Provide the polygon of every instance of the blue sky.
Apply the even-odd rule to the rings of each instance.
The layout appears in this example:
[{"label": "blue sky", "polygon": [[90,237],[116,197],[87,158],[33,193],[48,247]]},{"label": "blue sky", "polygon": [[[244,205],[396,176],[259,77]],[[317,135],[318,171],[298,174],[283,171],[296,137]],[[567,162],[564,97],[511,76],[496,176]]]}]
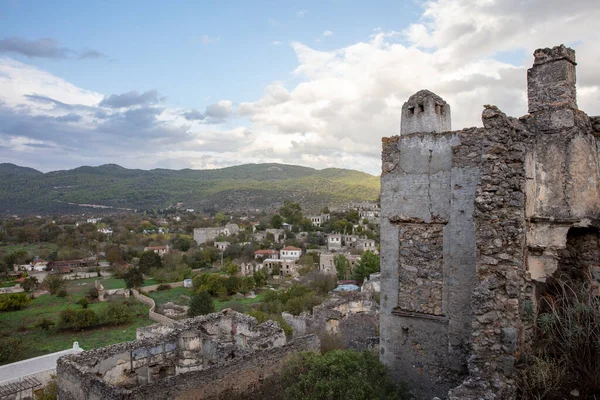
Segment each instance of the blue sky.
[{"label": "blue sky", "polygon": [[[393,30],[401,28],[420,16],[420,8],[412,1],[381,1],[376,9],[368,1],[332,1],[146,1],[142,2],[124,1],[95,2],[91,1],[5,1],[0,8],[0,37],[16,36],[28,39],[53,38],[63,46],[72,49],[91,48],[103,53],[107,58],[86,61],[34,59],[18,55],[14,58],[40,67],[81,87],[104,93],[120,93],[132,90],[142,91],[156,89],[168,97],[168,105],[202,108],[216,100],[227,99],[237,102],[253,100],[261,96],[266,85],[275,80],[289,81],[293,85],[294,78],[291,74],[296,64],[295,54],[288,44],[294,41],[308,43],[320,50],[330,50],[354,44],[372,34],[374,28]],[[322,36],[325,31],[334,32],[329,36]]]},{"label": "blue sky", "polygon": [[596,0],[504,0],[288,1],[46,1],[0,0],[0,160],[46,171],[115,162],[129,168],[216,168],[245,163],[278,162],[321,168],[331,167],[352,168],[378,175],[380,168],[381,138],[398,134],[402,104],[410,95],[423,88],[436,92],[452,105],[452,129],[481,125],[482,104],[494,104],[511,116],[521,116],[527,112],[526,75],[535,48],[565,44],[576,49],[579,107],[592,115],[600,115],[600,76],[596,73],[600,58],[600,34],[597,28],[600,12]]}]

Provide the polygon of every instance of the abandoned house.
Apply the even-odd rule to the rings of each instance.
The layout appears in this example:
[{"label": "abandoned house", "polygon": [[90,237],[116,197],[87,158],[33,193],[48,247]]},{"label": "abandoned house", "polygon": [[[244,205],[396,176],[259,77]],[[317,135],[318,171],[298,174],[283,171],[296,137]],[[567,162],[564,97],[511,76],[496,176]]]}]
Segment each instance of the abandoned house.
[{"label": "abandoned house", "polygon": [[510,399],[516,397],[515,366],[534,344],[533,328],[540,299],[548,279],[568,270],[599,277],[598,218],[600,214],[600,174],[599,169],[600,117],[590,117],[577,108],[575,80],[575,51],[564,46],[535,50],[533,66],[527,72],[528,114],[520,118],[508,117],[495,106],[485,106],[482,115],[483,127],[451,131],[451,107],[440,97],[426,90],[418,91],[403,105],[400,135],[382,139],[381,212],[381,326],[380,357],[397,379],[408,381],[418,398],[483,399]]},{"label": "abandoned house", "polygon": [[288,356],[300,351],[314,351],[319,349],[319,339],[314,335],[302,336],[288,342],[282,329],[271,320],[259,325],[253,317],[230,310],[225,310],[221,312],[184,320],[170,327],[160,326],[158,332],[146,331],[143,339],[114,345],[60,358],[57,367],[58,396],[62,400],[100,399],[105,400],[130,399],[195,399],[221,398],[250,392],[266,378],[279,371]]}]

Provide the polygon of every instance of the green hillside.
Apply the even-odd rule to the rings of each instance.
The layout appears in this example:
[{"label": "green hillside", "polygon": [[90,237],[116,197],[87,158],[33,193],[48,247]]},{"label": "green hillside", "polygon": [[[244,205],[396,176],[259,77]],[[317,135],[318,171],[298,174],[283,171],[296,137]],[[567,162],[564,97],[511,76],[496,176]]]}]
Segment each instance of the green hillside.
[{"label": "green hillside", "polygon": [[286,199],[298,200],[306,210],[319,208],[327,204],[341,204],[350,201],[376,200],[379,194],[379,178],[359,171],[340,169],[328,169],[320,170],[299,166],[279,164],[249,164],[213,170],[178,170],[158,169],[150,170],[128,169],[112,164],[95,167],[84,166],[70,170],[42,173],[30,168],[20,167],[13,164],[0,164],[0,213],[33,213],[80,212],[83,208],[75,204],[89,204],[132,209],[162,208],[182,201],[186,208],[221,210],[275,209]]}]

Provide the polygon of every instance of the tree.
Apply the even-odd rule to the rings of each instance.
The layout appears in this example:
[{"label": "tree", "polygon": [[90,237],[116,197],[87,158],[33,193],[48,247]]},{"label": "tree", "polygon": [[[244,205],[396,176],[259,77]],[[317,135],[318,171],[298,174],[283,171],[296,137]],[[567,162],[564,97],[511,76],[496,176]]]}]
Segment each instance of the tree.
[{"label": "tree", "polygon": [[300,223],[303,217],[302,210],[300,204],[296,202],[292,202],[291,200],[285,200],[283,205],[280,209],[280,215],[284,218],[285,222],[290,224],[295,225]]},{"label": "tree", "polygon": [[330,210],[329,210],[328,206],[326,206],[322,208],[321,211],[322,214],[330,214]]},{"label": "tree", "polygon": [[37,277],[30,276],[25,279],[21,285],[24,291],[29,292],[30,292],[36,289],[39,283]]},{"label": "tree", "polygon": [[341,280],[348,279],[348,278],[350,271],[350,263],[348,259],[343,255],[339,254],[341,255],[336,255],[334,258],[334,264],[335,266],[338,279]]},{"label": "tree", "polygon": [[272,216],[271,220],[271,224],[272,228],[278,229],[281,228],[281,227],[284,221],[280,214],[276,214]]},{"label": "tree", "polygon": [[227,218],[225,214],[221,212],[217,212],[215,215],[214,219],[217,226],[220,226],[223,222],[227,220]]},{"label": "tree", "polygon": [[173,241],[173,247],[178,250],[185,252],[188,251],[191,246],[190,240],[186,238],[180,237],[179,237]]},{"label": "tree", "polygon": [[140,268],[132,268],[128,270],[125,274],[123,278],[125,281],[127,289],[137,288],[141,287],[144,282],[143,274]]},{"label": "tree", "polygon": [[157,254],[152,251],[146,251],[141,254],[139,264],[139,269],[142,273],[147,274],[149,273],[151,269],[156,268],[162,268],[163,266],[161,257]]},{"label": "tree", "polygon": [[380,271],[380,257],[371,251],[365,251],[361,256],[361,258],[354,272],[353,277],[356,280],[363,281],[366,276],[367,278],[370,274],[375,273]]},{"label": "tree", "polygon": [[65,289],[66,283],[62,275],[58,274],[50,274],[42,281],[47,288],[51,295],[55,295]]},{"label": "tree", "polygon": [[123,262],[124,260],[123,253],[120,247],[118,246],[110,246],[106,251],[106,259],[112,264],[119,264]]},{"label": "tree", "polygon": [[199,315],[203,315],[211,313],[215,311],[214,303],[211,295],[206,291],[202,291],[199,293],[193,295],[190,304],[188,311],[188,317],[194,317]]},{"label": "tree", "polygon": [[268,278],[268,276],[266,272],[262,270],[258,270],[253,273],[253,277],[256,287],[262,287],[266,285]]},{"label": "tree", "polygon": [[357,223],[359,221],[360,217],[360,215],[358,211],[354,209],[352,210],[351,210],[346,213],[346,219],[349,221],[353,223]]}]

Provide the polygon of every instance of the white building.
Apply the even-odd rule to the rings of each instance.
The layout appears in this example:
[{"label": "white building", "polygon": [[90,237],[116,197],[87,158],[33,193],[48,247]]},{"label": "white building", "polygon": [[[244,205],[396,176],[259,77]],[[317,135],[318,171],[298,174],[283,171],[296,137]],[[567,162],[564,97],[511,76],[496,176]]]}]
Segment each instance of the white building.
[{"label": "white building", "polygon": [[296,260],[300,258],[302,251],[302,249],[296,247],[290,246],[288,246],[281,249],[280,254],[280,259],[288,261],[292,260]]},{"label": "white building", "polygon": [[230,243],[225,241],[221,241],[223,242],[214,242],[214,246],[219,250],[221,251],[225,251],[230,245]]}]

